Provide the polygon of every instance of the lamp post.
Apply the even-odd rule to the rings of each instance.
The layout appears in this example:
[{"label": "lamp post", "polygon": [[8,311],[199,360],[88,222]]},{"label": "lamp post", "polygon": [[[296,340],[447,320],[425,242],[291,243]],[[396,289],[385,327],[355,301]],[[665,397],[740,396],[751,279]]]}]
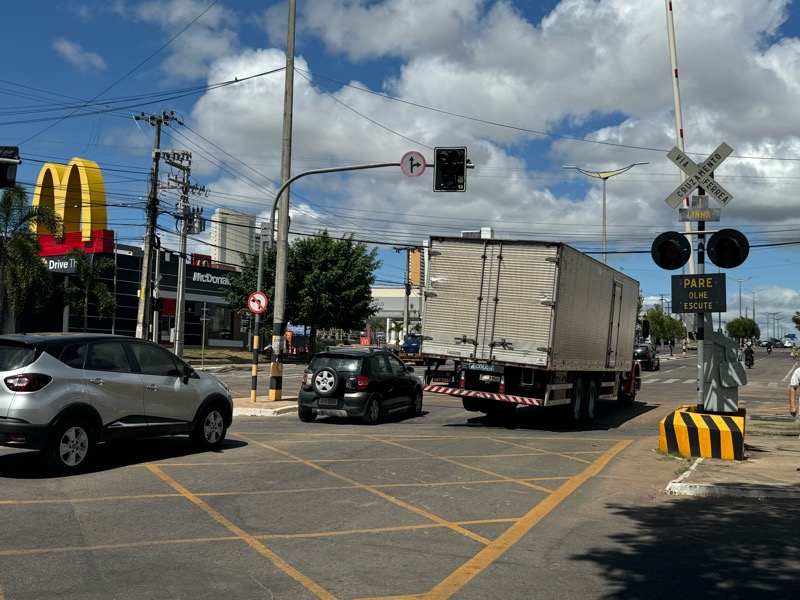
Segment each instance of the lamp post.
[{"label": "lamp post", "polygon": [[729,278],[738,282],[739,286],[739,318],[743,317],[742,316],[742,283],[750,279],[752,277],[742,278],[738,279],[734,278]]},{"label": "lamp post", "polygon": [[764,313],[768,316],[767,327],[767,335],[770,336],[769,320],[769,316],[773,318],[773,329],[771,337],[775,338],[774,337],[774,319],[776,315],[781,314],[777,312],[766,312]]},{"label": "lamp post", "polygon": [[623,168],[607,171],[600,171],[596,172],[583,169],[573,165],[565,166],[562,168],[577,170],[585,175],[601,179],[602,181],[602,232],[602,262],[606,265],[606,182],[609,178],[625,172],[635,166],[649,164],[646,162],[637,162]]},{"label": "lamp post", "polygon": [[750,290],[752,293],[752,317],[753,321],[757,324],[756,317],[756,308],[755,310],[756,304],[756,298],[755,296],[757,292],[764,291],[764,288],[759,288],[761,289],[756,289]]}]

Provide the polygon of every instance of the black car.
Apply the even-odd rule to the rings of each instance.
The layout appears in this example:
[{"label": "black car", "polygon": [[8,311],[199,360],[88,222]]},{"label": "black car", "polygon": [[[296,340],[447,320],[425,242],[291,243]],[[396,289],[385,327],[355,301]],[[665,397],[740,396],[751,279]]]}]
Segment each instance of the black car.
[{"label": "black car", "polygon": [[416,417],[421,414],[423,397],[420,380],[413,374],[414,368],[406,366],[398,357],[388,350],[377,348],[355,346],[330,349],[316,354],[305,371],[298,398],[298,416],[302,422],[313,422],[318,415],[346,417],[360,417],[366,423],[375,424],[382,415],[403,410],[409,417]]},{"label": "black car", "polygon": [[634,346],[633,359],[641,364],[642,368],[652,371],[660,370],[660,360],[658,352],[656,348],[653,344],[639,344]]}]

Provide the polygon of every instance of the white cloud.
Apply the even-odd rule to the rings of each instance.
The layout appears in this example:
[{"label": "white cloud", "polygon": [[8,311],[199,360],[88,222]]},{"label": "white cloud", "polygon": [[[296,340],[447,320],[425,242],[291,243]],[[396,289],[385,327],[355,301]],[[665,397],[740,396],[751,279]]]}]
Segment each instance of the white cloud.
[{"label": "white cloud", "polygon": [[84,71],[99,71],[106,69],[106,62],[99,54],[84,50],[80,44],[68,40],[64,38],[57,38],[52,45],[53,49],[71,64],[77,68]]}]

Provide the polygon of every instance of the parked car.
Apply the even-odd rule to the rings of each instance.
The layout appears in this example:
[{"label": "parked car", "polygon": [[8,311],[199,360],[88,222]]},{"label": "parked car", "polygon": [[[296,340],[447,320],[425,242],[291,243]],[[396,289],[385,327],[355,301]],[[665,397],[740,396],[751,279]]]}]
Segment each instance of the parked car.
[{"label": "parked car", "polygon": [[419,417],[422,411],[423,394],[420,380],[414,373],[414,368],[406,365],[391,351],[379,348],[354,346],[334,348],[316,354],[305,371],[298,397],[298,418],[304,422],[312,422],[320,415],[347,417],[360,417],[365,423],[372,424],[377,423],[382,415],[403,410],[410,417]]},{"label": "parked car", "polygon": [[38,449],[51,467],[59,473],[67,474],[84,470],[93,456],[97,445],[103,442],[134,438],[188,433],[195,445],[204,450],[216,449],[221,445],[232,420],[233,402],[226,385],[213,375],[197,371],[163,347],[149,341],[122,336],[103,334],[40,333],[0,335],[0,445],[18,448]]},{"label": "parked car", "polygon": [[655,371],[660,369],[660,359],[658,351],[654,345],[649,343],[647,344],[639,344],[634,346],[633,359],[641,364],[641,367],[646,370]]}]

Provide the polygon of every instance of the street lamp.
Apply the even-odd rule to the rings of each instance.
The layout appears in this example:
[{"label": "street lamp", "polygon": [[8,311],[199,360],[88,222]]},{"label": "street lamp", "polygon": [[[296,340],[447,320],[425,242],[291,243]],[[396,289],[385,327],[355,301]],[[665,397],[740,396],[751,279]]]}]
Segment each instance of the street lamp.
[{"label": "street lamp", "polygon": [[585,170],[574,165],[564,166],[563,169],[574,169],[588,176],[598,178],[602,180],[602,194],[603,198],[602,205],[602,262],[606,265],[606,182],[609,178],[625,172],[635,166],[649,164],[648,162],[638,162],[616,170],[596,172]]},{"label": "street lamp", "polygon": [[770,336],[769,321],[769,320],[770,315],[773,319],[773,328],[771,337],[774,338],[774,320],[776,316],[780,314],[779,312],[766,312],[764,313],[768,316],[767,327],[767,335]]},{"label": "street lamp", "polygon": [[757,292],[764,291],[764,287],[759,289],[755,289],[751,290],[753,296],[752,297],[752,309],[753,307],[752,315],[753,321],[757,323],[756,318],[756,311],[755,309],[756,305],[755,300],[755,296]]},{"label": "street lamp", "polygon": [[739,318],[743,317],[742,316],[742,283],[750,279],[751,277],[738,279],[734,278],[729,278],[732,280],[738,282],[739,286]]}]

